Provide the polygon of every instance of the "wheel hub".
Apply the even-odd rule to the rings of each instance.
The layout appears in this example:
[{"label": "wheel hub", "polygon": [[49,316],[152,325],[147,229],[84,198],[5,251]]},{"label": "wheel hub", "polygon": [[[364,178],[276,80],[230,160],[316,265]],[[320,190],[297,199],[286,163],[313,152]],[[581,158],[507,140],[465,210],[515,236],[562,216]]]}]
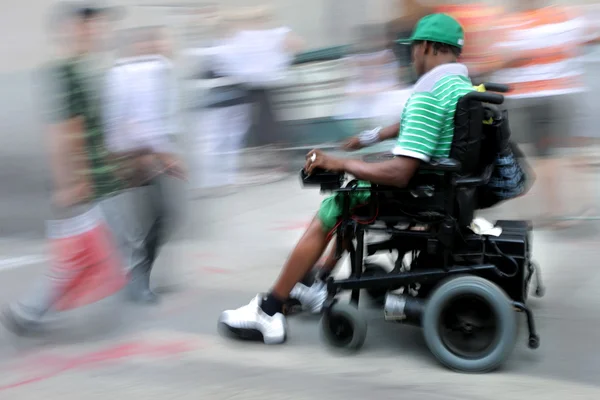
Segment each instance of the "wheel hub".
[{"label": "wheel hub", "polygon": [[439,327],[439,333],[443,343],[453,353],[463,358],[473,359],[482,357],[492,348],[497,340],[498,333],[497,324],[497,318],[492,308],[483,298],[473,295],[457,297],[449,301],[440,316]]}]

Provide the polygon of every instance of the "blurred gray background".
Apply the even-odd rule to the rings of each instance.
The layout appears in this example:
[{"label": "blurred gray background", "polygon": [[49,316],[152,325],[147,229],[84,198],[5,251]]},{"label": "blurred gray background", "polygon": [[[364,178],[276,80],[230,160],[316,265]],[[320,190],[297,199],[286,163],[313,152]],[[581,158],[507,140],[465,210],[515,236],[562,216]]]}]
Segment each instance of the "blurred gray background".
[{"label": "blurred gray background", "polygon": [[[0,53],[2,61],[0,65],[0,174],[0,237],[39,235],[43,230],[43,220],[48,214],[48,192],[43,135],[43,130],[39,121],[40,98],[43,94],[39,87],[36,70],[52,56],[52,47],[46,31],[48,11],[56,2],[47,0],[4,1],[0,19]],[[270,3],[279,20],[293,29],[305,39],[309,50],[350,43],[353,30],[358,24],[384,22],[401,9],[396,0],[279,0]],[[183,3],[169,0],[139,2],[132,0],[122,0],[116,5],[123,6],[128,14],[115,28],[158,23],[172,25],[178,23],[170,17],[172,8]],[[265,4],[254,0],[221,0],[220,5],[227,6]],[[588,63],[590,71],[595,70],[596,63]],[[595,87],[597,79],[592,76],[590,84]],[[204,4],[201,2],[188,2],[187,4]]]}]

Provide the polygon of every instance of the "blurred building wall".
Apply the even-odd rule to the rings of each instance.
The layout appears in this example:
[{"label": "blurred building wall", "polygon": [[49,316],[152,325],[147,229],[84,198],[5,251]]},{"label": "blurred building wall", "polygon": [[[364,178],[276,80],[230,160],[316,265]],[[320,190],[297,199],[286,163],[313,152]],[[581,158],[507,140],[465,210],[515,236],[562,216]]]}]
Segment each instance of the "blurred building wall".
[{"label": "blurred building wall", "polygon": [[[51,45],[47,37],[47,18],[49,10],[55,2],[50,0],[21,0],[4,2],[0,16],[0,53],[2,62],[0,66],[0,148],[3,154],[15,155],[36,153],[42,150],[41,131],[38,122],[37,100],[41,94],[34,78],[35,69],[52,55]],[[288,25],[305,38],[309,47],[314,48],[349,43],[353,40],[353,27],[361,23],[370,22],[382,22],[388,19],[397,5],[393,0],[273,0],[271,4],[276,11],[277,17],[281,22]],[[127,25],[137,25],[167,23],[168,8],[159,7],[134,7],[141,4],[178,4],[177,0],[122,0],[117,4],[126,7],[130,15],[121,23]],[[226,6],[245,5],[255,5],[266,0],[211,0]],[[593,0],[579,0],[591,4]],[[564,3],[568,0],[559,0]]]},{"label": "blurred building wall", "polygon": [[[347,41],[352,38],[351,28],[359,23],[370,22],[383,22],[389,18],[394,9],[398,9],[397,0],[301,0],[270,0],[279,19],[305,37],[311,47],[323,47]],[[46,19],[50,8],[56,2],[49,0],[21,0],[19,1],[6,1],[0,14],[0,34],[3,39],[0,43],[0,52],[3,61],[0,65],[0,73],[31,68],[47,58],[51,53],[46,33]],[[120,0],[117,4],[129,8],[130,12],[125,24],[142,24],[164,20],[167,8],[154,8],[130,7],[142,4],[180,4],[179,0]],[[263,4],[266,0],[212,0],[225,6]],[[497,4],[510,4],[510,0],[483,0],[489,3]],[[577,4],[594,4],[597,0],[577,0]],[[556,0],[554,2],[573,5],[574,1]],[[202,4],[207,2],[195,1],[187,4]],[[467,2],[462,0],[456,2]]]}]

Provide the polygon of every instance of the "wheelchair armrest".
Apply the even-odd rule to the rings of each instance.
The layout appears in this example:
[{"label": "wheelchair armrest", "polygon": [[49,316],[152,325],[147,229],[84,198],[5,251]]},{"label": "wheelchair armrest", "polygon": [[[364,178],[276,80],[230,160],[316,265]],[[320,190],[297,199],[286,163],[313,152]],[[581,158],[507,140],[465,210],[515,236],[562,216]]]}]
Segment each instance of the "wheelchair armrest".
[{"label": "wheelchair armrest", "polygon": [[453,182],[455,186],[466,187],[472,187],[484,185],[489,182],[493,171],[493,166],[488,166],[483,172],[482,174],[476,176],[460,177],[455,178]]},{"label": "wheelchair armrest", "polygon": [[421,163],[419,170],[430,171],[453,172],[458,172],[461,168],[461,164],[459,161],[449,158],[438,158],[432,159],[426,163]]},{"label": "wheelchair armrest", "polygon": [[339,189],[342,185],[344,181],[345,174],[342,173],[326,171],[321,169],[317,169],[309,176],[304,169],[301,169],[300,175],[303,186],[320,186],[322,190],[332,190]]}]

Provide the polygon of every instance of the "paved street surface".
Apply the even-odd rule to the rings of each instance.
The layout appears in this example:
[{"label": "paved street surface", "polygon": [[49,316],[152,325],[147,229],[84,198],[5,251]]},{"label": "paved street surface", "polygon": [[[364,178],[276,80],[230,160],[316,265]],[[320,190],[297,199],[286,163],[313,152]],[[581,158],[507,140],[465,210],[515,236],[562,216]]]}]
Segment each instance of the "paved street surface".
[{"label": "paved street surface", "polygon": [[[357,355],[336,354],[325,347],[319,336],[318,319],[304,315],[289,320],[290,334],[287,345],[273,347],[228,341],[217,334],[217,317],[222,310],[247,303],[257,292],[267,290],[322,198],[317,190],[301,188],[295,176],[281,182],[247,188],[227,197],[191,201],[186,225],[178,238],[165,249],[157,267],[154,283],[165,295],[157,307],[137,307],[124,302],[120,295],[68,314],[50,317],[47,334],[37,338],[18,338],[0,330],[0,399],[132,399],[262,399],[360,399],[371,398],[437,399],[600,399],[600,363],[595,336],[600,329],[600,272],[597,268],[599,234],[593,222],[563,232],[536,232],[533,246],[535,258],[541,263],[547,288],[546,298],[531,300],[542,343],[537,352],[527,349],[524,319],[520,339],[509,362],[499,371],[485,375],[467,375],[450,372],[439,365],[427,350],[419,329],[383,322],[382,313],[365,300],[362,305],[370,326],[365,348]],[[41,239],[21,237],[0,241],[0,301],[5,302],[19,295],[47,268]],[[505,214],[521,213],[525,205],[504,210]]]}]

